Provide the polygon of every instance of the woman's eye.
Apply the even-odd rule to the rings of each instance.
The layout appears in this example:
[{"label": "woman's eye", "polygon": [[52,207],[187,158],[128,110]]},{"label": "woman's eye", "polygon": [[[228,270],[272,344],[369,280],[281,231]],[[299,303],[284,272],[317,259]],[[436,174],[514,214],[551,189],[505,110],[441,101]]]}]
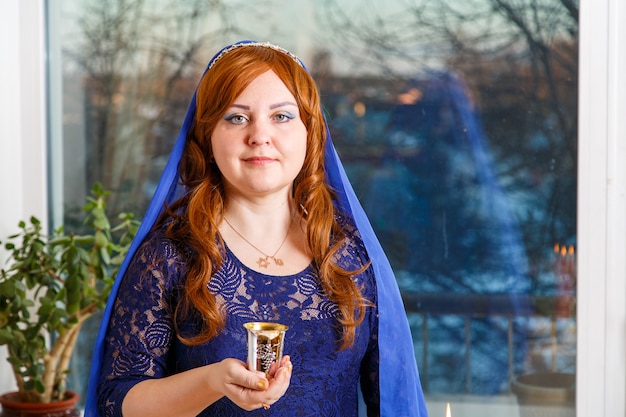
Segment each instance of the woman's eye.
[{"label": "woman's eye", "polygon": [[295,115],[291,113],[287,112],[283,113],[279,113],[275,115],[275,120],[277,120],[279,122],[285,122],[290,120],[295,119]]},{"label": "woman's eye", "polygon": [[225,120],[234,124],[240,124],[244,123],[247,120],[245,116],[240,114],[233,114],[229,115],[226,115],[224,118]]}]

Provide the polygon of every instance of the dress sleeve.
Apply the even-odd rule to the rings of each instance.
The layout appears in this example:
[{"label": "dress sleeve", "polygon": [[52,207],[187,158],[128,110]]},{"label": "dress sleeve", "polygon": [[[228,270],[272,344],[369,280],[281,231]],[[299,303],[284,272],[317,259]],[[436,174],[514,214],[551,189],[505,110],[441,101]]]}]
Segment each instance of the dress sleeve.
[{"label": "dress sleeve", "polygon": [[122,417],[121,408],[124,397],[134,385],[146,379],[163,377],[172,373],[170,348],[174,334],[173,318],[171,306],[175,295],[175,283],[179,281],[181,266],[180,255],[171,242],[157,232],[149,234],[134,256],[121,282],[112,312],[106,335],[101,375],[97,390],[97,398],[100,415],[108,417]]},{"label": "dress sleeve", "polygon": [[367,407],[367,417],[376,417],[380,416],[380,403],[379,374],[380,370],[379,365],[378,330],[378,312],[376,298],[375,282],[370,269],[364,273],[370,277],[369,281],[374,288],[367,291],[371,295],[370,299],[374,301],[374,306],[368,308],[368,310],[369,340],[366,352],[361,364],[361,389],[364,401]]},{"label": "dress sleeve", "polygon": [[[368,334],[367,347],[360,368],[360,378],[361,390],[366,407],[368,417],[380,417],[380,387],[379,382],[380,368],[378,334],[378,327],[379,319],[376,280],[373,270],[371,266],[355,278],[361,288],[363,296],[373,304],[367,310],[365,319],[361,326],[363,331]],[[339,261],[346,267],[356,269],[368,264],[370,260],[360,235],[356,227],[344,218],[340,222],[347,237],[346,251],[342,252],[345,256]]]}]

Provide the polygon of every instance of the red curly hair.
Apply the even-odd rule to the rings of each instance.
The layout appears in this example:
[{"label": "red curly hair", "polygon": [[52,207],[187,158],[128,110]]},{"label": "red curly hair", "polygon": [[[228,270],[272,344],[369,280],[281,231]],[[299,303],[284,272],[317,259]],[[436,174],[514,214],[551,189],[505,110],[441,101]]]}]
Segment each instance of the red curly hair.
[{"label": "red curly hair", "polygon": [[273,48],[262,46],[247,46],[234,49],[223,55],[204,75],[197,90],[195,123],[189,133],[179,168],[182,183],[190,190],[187,195],[167,208],[165,215],[175,219],[168,228],[167,237],[188,242],[194,250],[194,255],[189,260],[189,268],[182,300],[175,310],[175,323],[181,323],[193,312],[203,317],[203,327],[197,334],[189,336],[178,334],[180,341],[193,345],[205,343],[219,334],[224,327],[225,319],[207,285],[212,276],[220,267],[222,256],[219,244],[214,237],[219,237],[218,226],[222,220],[226,196],[222,176],[216,164],[212,163],[211,133],[227,109],[254,79],[271,69],[283,82],[296,99],[300,114],[307,131],[307,147],[304,163],[293,184],[293,195],[299,215],[306,220],[307,244],[319,273],[321,284],[326,294],[340,309],[339,321],[343,330],[340,337],[341,349],[349,347],[354,341],[356,327],[363,321],[365,309],[370,303],[365,300],[353,279],[354,275],[365,270],[368,264],[356,271],[345,270],[333,261],[333,255],[340,249],[345,237],[335,218],[334,195],[325,179],[324,160],[326,137],[326,127],[316,84],[310,75],[292,56]]}]

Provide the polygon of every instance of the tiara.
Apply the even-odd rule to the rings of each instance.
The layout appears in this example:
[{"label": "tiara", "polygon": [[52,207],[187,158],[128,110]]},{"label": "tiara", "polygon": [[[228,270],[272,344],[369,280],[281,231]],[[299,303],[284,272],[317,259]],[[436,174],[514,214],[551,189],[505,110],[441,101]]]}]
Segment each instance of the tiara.
[{"label": "tiara", "polygon": [[232,51],[239,48],[244,47],[252,46],[253,47],[262,47],[272,49],[278,51],[287,55],[290,57],[301,66],[304,66],[296,55],[281,47],[268,42],[261,42],[251,41],[249,42],[240,42],[229,46],[222,49],[213,59],[209,64],[207,68],[207,71],[211,69],[223,56]]}]

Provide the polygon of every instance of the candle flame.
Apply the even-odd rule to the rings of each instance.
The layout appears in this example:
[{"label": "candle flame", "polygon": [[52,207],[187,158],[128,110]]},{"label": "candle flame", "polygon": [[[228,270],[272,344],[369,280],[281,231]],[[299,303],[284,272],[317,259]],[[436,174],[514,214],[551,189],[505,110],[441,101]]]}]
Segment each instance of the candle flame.
[{"label": "candle flame", "polygon": [[449,401],[446,405],[446,413],[445,417],[452,417],[451,412],[450,404]]}]

